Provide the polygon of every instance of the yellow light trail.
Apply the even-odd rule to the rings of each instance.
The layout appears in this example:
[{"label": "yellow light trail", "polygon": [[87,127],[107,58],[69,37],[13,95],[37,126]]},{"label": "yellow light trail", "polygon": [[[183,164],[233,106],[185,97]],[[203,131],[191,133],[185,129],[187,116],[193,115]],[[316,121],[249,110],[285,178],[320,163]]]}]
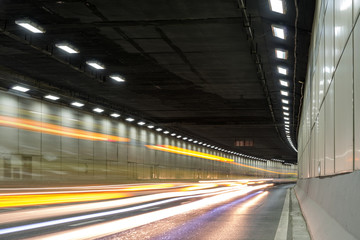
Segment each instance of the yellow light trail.
[{"label": "yellow light trail", "polygon": [[168,145],[144,145],[148,148],[151,149],[156,150],[173,153],[178,154],[191,156],[201,158],[217,161],[225,162],[236,165],[261,171],[266,172],[278,174],[289,175],[297,175],[297,173],[295,172],[279,172],[265,169],[234,162],[234,160],[229,158],[220,157],[215,155],[202,153],[203,152],[194,151],[186,149]]},{"label": "yellow light trail", "polygon": [[124,142],[129,142],[130,140],[129,138],[125,138],[116,136],[99,133],[77,129],[51,124],[33,120],[12,117],[4,116],[0,116],[0,125],[9,127],[13,127],[21,129],[44,133],[49,134],[82,139],[86,140],[99,141]]}]

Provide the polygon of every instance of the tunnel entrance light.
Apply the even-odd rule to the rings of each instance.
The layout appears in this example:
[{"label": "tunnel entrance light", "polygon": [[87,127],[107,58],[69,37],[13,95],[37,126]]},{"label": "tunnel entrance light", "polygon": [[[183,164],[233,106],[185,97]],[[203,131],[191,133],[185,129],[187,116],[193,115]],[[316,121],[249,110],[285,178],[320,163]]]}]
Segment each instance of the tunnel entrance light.
[{"label": "tunnel entrance light", "polygon": [[283,60],[287,59],[288,55],[288,51],[279,49],[275,49],[275,54],[278,59],[285,59]]},{"label": "tunnel entrance light", "polygon": [[95,61],[86,61],[86,64],[96,69],[101,70],[106,68],[101,64]]},{"label": "tunnel entrance light", "polygon": [[25,19],[23,20],[16,20],[15,23],[20,26],[34,33],[45,33],[45,30],[41,27],[29,20]]},{"label": "tunnel entrance light", "polygon": [[120,114],[116,113],[113,113],[109,116],[116,118],[120,117]]},{"label": "tunnel entrance light", "polygon": [[287,69],[283,67],[278,66],[277,69],[278,69],[278,73],[282,74],[283,75],[287,75]]},{"label": "tunnel entrance light", "polygon": [[125,119],[125,120],[129,122],[132,122],[136,119],[129,117]]},{"label": "tunnel entrance light", "polygon": [[289,86],[288,81],[283,80],[279,80],[281,86],[289,87],[287,86]]},{"label": "tunnel entrance light", "polygon": [[83,103],[77,102],[72,102],[71,105],[77,107],[82,107],[85,105]]},{"label": "tunnel entrance light", "polygon": [[125,79],[118,75],[110,75],[110,78],[118,82],[125,82]]},{"label": "tunnel entrance light", "polygon": [[269,0],[270,2],[270,9],[274,12],[278,12],[276,13],[284,14],[285,12],[284,7],[283,3],[284,4],[282,0]]},{"label": "tunnel entrance light", "polygon": [[16,85],[17,86],[13,86],[12,89],[18,91],[22,92],[26,92],[30,90],[29,88],[28,90],[28,88]]},{"label": "tunnel entrance light", "polygon": [[98,113],[102,113],[104,110],[100,108],[94,108],[93,111]]},{"label": "tunnel entrance light", "polygon": [[271,28],[272,26],[272,30],[273,36],[274,36],[281,39],[285,39],[285,32],[284,28],[272,25]]},{"label": "tunnel entrance light", "polygon": [[60,43],[55,45],[58,49],[59,48],[64,51],[71,54],[75,54],[79,53],[79,51],[73,47],[68,44],[64,43]]},{"label": "tunnel entrance light", "polygon": [[61,99],[59,97],[52,95],[48,95],[44,96],[44,98],[56,101],[56,100]]}]

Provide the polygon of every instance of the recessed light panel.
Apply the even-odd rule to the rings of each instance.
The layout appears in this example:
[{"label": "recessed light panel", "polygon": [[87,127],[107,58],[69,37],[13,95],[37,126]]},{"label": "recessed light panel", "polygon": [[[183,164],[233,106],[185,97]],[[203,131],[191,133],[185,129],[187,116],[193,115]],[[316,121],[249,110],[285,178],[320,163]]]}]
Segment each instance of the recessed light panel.
[{"label": "recessed light panel", "polygon": [[41,27],[34,23],[29,20],[16,20],[15,23],[20,26],[34,33],[45,33],[45,30]]},{"label": "recessed light panel", "polygon": [[283,86],[288,87],[289,85],[288,81],[283,80],[279,80],[281,86]]},{"label": "recessed light panel", "polygon": [[64,51],[68,53],[73,54],[79,53],[80,52],[73,47],[67,44],[59,43],[60,44],[56,44],[55,46]]},{"label": "recessed light panel", "polygon": [[101,64],[95,61],[88,61],[85,63],[92,67],[98,70],[101,70],[106,68]]},{"label": "recessed light panel", "polygon": [[283,75],[287,75],[287,69],[283,67],[279,67],[278,65],[278,73],[282,74]]},{"label": "recessed light panel", "polygon": [[285,32],[284,28],[280,27],[279,27],[272,25],[272,29],[273,35],[274,36],[281,39],[285,39]]},{"label": "recessed light panel", "polygon": [[149,125],[147,126],[149,129],[153,129],[155,127],[153,125]]},{"label": "recessed light panel", "polygon": [[282,113],[286,116],[289,116],[289,113],[288,112],[284,112]]},{"label": "recessed light panel", "polygon": [[161,128],[157,128],[156,131],[159,131],[157,132],[164,130]]},{"label": "recessed light panel", "polygon": [[283,99],[282,98],[282,103],[287,104],[289,104],[289,100]]},{"label": "recessed light panel", "polygon": [[146,124],[145,122],[141,121],[137,123],[138,125],[142,126]]},{"label": "recessed light panel", "polygon": [[284,14],[285,12],[284,8],[284,4],[282,0],[269,0],[270,2],[270,9],[274,12],[281,13],[279,14]]},{"label": "recessed light panel", "polygon": [[132,122],[136,119],[129,117],[125,119],[125,120],[129,122]]},{"label": "recessed light panel", "polygon": [[289,94],[288,91],[285,91],[281,90],[280,93],[281,91],[281,95],[286,96],[290,95]]},{"label": "recessed light panel", "polygon": [[102,113],[104,110],[100,108],[94,108],[93,111],[98,113]]},{"label": "recessed light panel", "polygon": [[28,88],[16,85],[17,86],[12,87],[12,89],[18,91],[22,92],[26,92],[30,90],[29,88],[28,90]]},{"label": "recessed light panel", "polygon": [[57,99],[58,101],[59,97],[52,95],[48,95],[44,96],[44,98],[56,101]]},{"label": "recessed light panel", "polygon": [[119,82],[124,82],[125,80],[125,79],[118,75],[110,75],[110,79],[111,78],[116,81]]},{"label": "recessed light panel", "polygon": [[109,116],[116,118],[120,117],[120,114],[116,113],[113,113]]},{"label": "recessed light panel", "polygon": [[71,105],[76,107],[80,107],[84,106],[84,104],[79,102],[72,102]]},{"label": "recessed light panel", "polygon": [[275,49],[275,54],[278,59],[285,59],[283,60],[287,59],[288,53],[288,51],[279,49]]}]

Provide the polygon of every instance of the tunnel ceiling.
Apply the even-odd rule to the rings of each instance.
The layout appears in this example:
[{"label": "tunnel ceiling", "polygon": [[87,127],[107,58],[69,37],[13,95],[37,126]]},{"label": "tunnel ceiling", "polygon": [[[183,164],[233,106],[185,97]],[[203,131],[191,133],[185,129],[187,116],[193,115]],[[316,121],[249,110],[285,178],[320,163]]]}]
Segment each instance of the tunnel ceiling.
[{"label": "tunnel ceiling", "polygon": [[[46,92],[62,96],[60,104],[69,104],[70,99],[79,99],[87,103],[85,109],[91,111],[92,106],[99,106],[154,123],[158,126],[232,151],[269,159],[276,158],[296,163],[296,154],[286,137],[280,91],[279,77],[290,82],[289,90],[290,135],[295,147],[296,142],[302,84],[305,79],[314,8],[314,0],[299,1],[298,5],[293,1],[285,1],[286,14],[272,13],[266,0],[249,1],[235,0],[191,0],[171,1],[161,0],[151,1],[145,0],[40,1],[1,0],[0,69],[0,86],[7,91],[16,83],[31,87],[31,97],[42,98]],[[14,23],[18,19],[29,19],[45,29],[46,33],[34,34]],[[54,46],[60,42],[66,42],[77,48],[81,53],[69,55]],[[286,40],[274,38],[271,27],[272,23],[286,28]],[[275,56],[274,48],[288,49],[288,60],[279,60]],[[95,70],[85,63],[90,60],[96,60],[105,66],[105,70]],[[127,81],[118,83],[108,76],[116,72]],[[281,77],[277,71],[277,66],[288,67],[288,75]],[[235,146],[236,141],[241,144],[246,142],[248,146]]]}]

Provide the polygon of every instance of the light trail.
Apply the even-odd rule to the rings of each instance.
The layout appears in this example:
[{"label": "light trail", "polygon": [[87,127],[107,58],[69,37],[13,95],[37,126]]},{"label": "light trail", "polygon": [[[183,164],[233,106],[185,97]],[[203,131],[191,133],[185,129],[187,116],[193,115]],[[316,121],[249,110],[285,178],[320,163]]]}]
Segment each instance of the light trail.
[{"label": "light trail", "polygon": [[[208,193],[195,196],[188,196],[173,198],[152,203],[145,204],[138,206],[131,207],[123,209],[120,209],[103,212],[73,217],[43,222],[14,227],[7,228],[3,229],[0,229],[0,235],[2,235],[17,232],[34,229],[57,225],[67,223],[94,218],[107,216],[121,213],[134,211],[146,208],[160,205],[176,201],[197,197],[203,197],[215,194],[220,194],[218,193]],[[259,188],[258,186],[256,187],[252,187],[247,190],[243,189],[238,191],[244,194],[248,192]],[[228,194],[228,192],[233,194],[234,188],[223,191],[224,194]],[[261,186],[264,187],[264,185]],[[220,195],[223,196],[223,194]]]},{"label": "light trail", "polygon": [[[167,218],[212,205],[221,203],[229,200],[233,198],[243,196],[250,192],[271,186],[271,183],[262,185],[251,187],[237,191],[232,191],[222,194],[210,197],[193,202],[152,212],[117,220],[109,221],[111,222],[102,223],[67,231],[41,236],[41,239],[46,240],[80,239],[90,239],[97,238],[120,232]],[[37,239],[36,237],[28,239]]]}]

